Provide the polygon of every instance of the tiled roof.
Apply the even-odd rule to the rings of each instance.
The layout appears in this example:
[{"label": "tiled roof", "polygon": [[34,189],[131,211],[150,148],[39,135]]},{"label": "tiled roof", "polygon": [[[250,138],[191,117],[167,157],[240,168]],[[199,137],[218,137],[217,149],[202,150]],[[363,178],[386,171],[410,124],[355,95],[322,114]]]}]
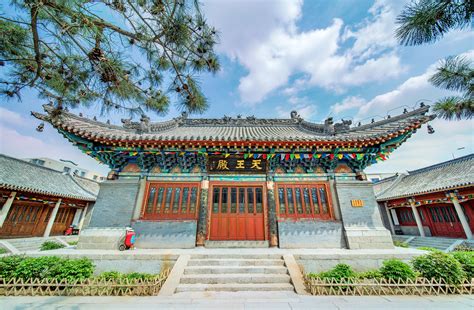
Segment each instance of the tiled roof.
[{"label": "tiled roof", "polygon": [[361,126],[351,126],[347,123],[332,124],[332,119],[325,124],[318,124],[305,121],[293,112],[290,119],[258,119],[253,117],[241,118],[225,117],[221,119],[191,119],[184,115],[165,122],[151,123],[148,118],[144,118],[139,122],[132,122],[128,120],[122,120],[123,126],[110,125],[78,116],[63,110],[57,115],[57,111],[50,105],[45,105],[44,108],[48,115],[32,112],[35,117],[49,122],[55,127],[92,141],[211,141],[303,141],[311,142],[318,141],[341,142],[380,140],[384,141],[417,128],[435,117],[427,114],[429,106],[424,106],[410,112]]},{"label": "tiled roof", "polygon": [[28,162],[0,154],[0,188],[16,191],[20,191],[55,196],[65,198],[69,198],[88,201],[95,201],[97,196],[92,189],[93,185],[83,186],[85,182],[76,178],[48,168],[38,166]]},{"label": "tiled roof", "polygon": [[466,156],[431,166],[416,170],[394,177],[386,179],[374,185],[374,190],[378,201],[384,201],[399,198],[414,196],[422,194],[453,189],[461,187],[470,186],[474,185],[474,153]]}]

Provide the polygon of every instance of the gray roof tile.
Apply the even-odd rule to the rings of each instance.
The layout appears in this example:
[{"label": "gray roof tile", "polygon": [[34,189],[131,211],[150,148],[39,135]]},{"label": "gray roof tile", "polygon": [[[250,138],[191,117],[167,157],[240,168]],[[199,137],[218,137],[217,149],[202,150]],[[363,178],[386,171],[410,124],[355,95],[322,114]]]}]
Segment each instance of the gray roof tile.
[{"label": "gray roof tile", "polygon": [[22,191],[34,193],[88,201],[95,201],[98,191],[98,185],[92,185],[90,181],[70,176],[54,170],[36,165],[25,161],[0,154],[0,188],[4,188],[15,191]]},{"label": "gray roof tile", "polygon": [[384,201],[399,198],[414,196],[427,193],[453,189],[461,187],[470,186],[474,185],[474,153],[466,156],[438,164],[409,172],[401,175],[383,180],[373,186],[378,201]]},{"label": "gray roof tile", "polygon": [[132,122],[128,120],[123,120],[124,126],[119,126],[107,124],[80,117],[62,110],[59,117],[52,117],[53,107],[45,104],[44,108],[48,115],[33,112],[35,117],[52,123],[55,127],[60,128],[92,140],[96,138],[111,140],[193,141],[211,140],[216,141],[294,141],[343,141],[368,140],[378,138],[385,138],[392,133],[399,134],[403,131],[409,129],[415,125],[419,125],[429,121],[435,117],[427,114],[429,107],[425,106],[410,112],[362,126],[352,126],[337,124],[330,126],[308,122],[298,117],[287,119],[257,119],[252,117],[246,118],[235,118],[225,117],[221,119],[190,119],[184,116],[163,122],[153,123],[146,119],[141,122]]}]

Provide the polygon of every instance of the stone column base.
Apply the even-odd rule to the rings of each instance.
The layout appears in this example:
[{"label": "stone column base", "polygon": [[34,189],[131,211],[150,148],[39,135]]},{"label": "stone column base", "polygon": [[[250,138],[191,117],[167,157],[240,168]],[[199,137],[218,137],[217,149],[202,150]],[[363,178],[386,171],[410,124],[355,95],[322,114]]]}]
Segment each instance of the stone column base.
[{"label": "stone column base", "polygon": [[383,228],[358,228],[345,228],[345,233],[348,249],[394,249],[392,237],[390,233],[387,229]]}]

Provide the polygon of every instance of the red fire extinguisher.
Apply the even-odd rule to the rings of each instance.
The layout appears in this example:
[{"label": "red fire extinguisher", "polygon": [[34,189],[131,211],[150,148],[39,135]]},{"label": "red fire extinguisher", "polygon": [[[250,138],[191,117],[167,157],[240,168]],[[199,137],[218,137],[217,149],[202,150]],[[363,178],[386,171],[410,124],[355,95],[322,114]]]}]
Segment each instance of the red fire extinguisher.
[{"label": "red fire extinguisher", "polygon": [[135,233],[133,229],[134,228],[128,227],[127,226],[125,236],[124,243],[119,246],[119,250],[122,251],[126,249],[128,249],[133,248],[135,241]]}]

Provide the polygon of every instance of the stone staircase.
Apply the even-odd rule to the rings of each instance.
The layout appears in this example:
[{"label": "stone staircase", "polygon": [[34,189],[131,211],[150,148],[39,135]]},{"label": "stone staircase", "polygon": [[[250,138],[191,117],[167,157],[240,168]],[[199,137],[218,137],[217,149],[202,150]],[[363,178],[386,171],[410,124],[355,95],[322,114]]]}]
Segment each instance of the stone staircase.
[{"label": "stone staircase", "polygon": [[191,256],[178,285],[176,289],[176,293],[183,292],[208,291],[294,291],[290,276],[284,260],[282,256],[277,254],[198,254]]},{"label": "stone staircase", "polygon": [[454,246],[463,242],[463,239],[446,238],[434,237],[415,237],[409,241],[408,244],[410,248],[428,247],[435,248],[439,250],[444,251],[450,250],[450,248]]}]

